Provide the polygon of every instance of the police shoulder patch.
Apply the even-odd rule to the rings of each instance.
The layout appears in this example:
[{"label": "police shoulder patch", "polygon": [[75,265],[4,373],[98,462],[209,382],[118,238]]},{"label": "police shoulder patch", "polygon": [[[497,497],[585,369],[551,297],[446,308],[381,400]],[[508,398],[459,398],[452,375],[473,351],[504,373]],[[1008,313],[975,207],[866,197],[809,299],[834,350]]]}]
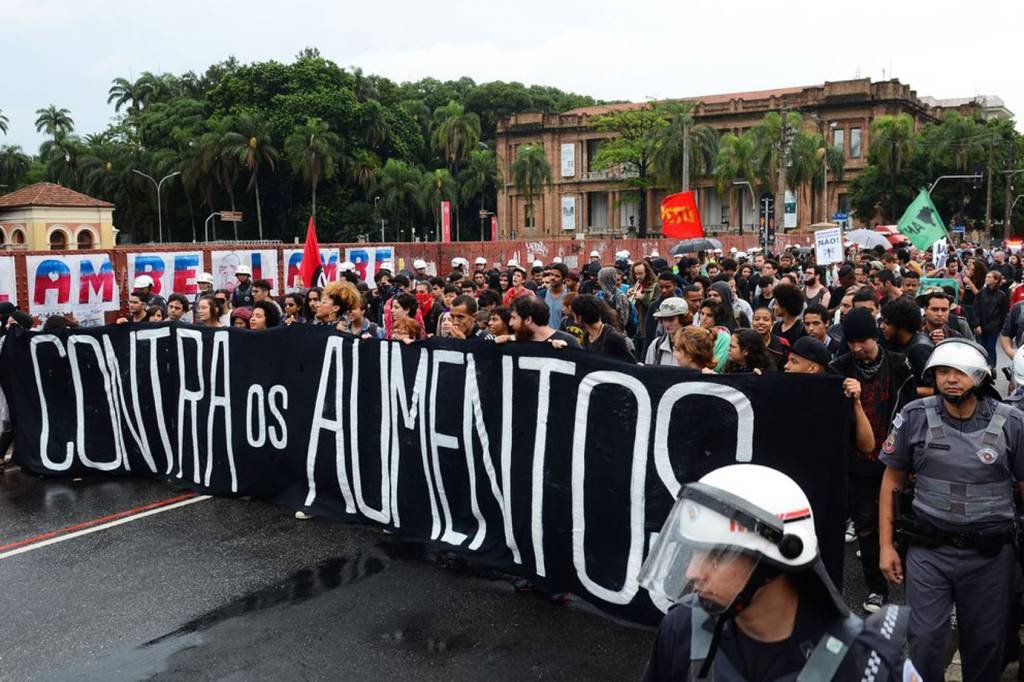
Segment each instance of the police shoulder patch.
[{"label": "police shoulder patch", "polygon": [[896,433],[896,429],[895,429],[889,433],[889,434],[882,446],[882,451],[887,454],[892,454],[895,449]]}]

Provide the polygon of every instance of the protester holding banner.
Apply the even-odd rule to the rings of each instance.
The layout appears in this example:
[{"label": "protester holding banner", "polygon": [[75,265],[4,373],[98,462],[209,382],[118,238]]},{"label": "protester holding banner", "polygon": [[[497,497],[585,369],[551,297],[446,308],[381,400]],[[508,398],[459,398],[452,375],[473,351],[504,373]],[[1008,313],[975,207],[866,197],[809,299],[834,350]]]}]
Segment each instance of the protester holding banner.
[{"label": "protester holding banner", "polygon": [[202,326],[213,327],[222,327],[221,317],[224,313],[223,305],[216,297],[210,296],[202,296],[196,304],[195,311],[195,323]]},{"label": "protester holding banner", "polygon": [[571,309],[576,320],[581,323],[586,333],[583,340],[583,350],[605,354],[627,362],[635,363],[636,359],[628,346],[625,336],[610,324],[606,324],[602,318],[602,308],[608,305],[593,295],[586,294],[574,297],[571,303]]},{"label": "protester holding banner", "polygon": [[188,314],[190,310],[190,305],[188,300],[185,295],[178,293],[173,293],[168,298],[167,310],[168,316],[168,320],[172,321],[191,322],[191,316]]}]

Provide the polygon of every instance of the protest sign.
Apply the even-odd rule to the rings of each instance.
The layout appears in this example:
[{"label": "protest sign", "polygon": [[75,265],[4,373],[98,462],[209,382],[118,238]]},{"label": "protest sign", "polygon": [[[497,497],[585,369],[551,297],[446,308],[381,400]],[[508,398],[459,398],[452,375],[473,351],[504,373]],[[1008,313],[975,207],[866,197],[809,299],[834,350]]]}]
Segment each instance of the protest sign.
[{"label": "protest sign", "polygon": [[[812,504],[823,560],[840,580],[846,511],[846,446],[850,408],[837,377],[781,374],[708,376],[680,369],[640,367],[590,353],[528,343],[500,347],[486,342],[436,339],[410,345],[338,335],[330,328],[300,325],[257,333],[162,323],[43,334],[11,329],[0,356],[0,379],[15,416],[17,462],[32,474],[77,476],[92,473],[176,478],[188,487],[215,494],[256,496],[338,520],[375,524],[401,537],[472,555],[473,561],[528,578],[548,593],[573,592],[622,617],[654,623],[669,604],[655,604],[637,582],[644,557],[683,484],[729,463],[752,462],[781,469],[801,484]],[[298,372],[294,363],[267,363],[267,357],[299,357],[305,368]],[[792,405],[800,403],[800,438],[794,441]]]},{"label": "protest sign", "polygon": [[926,278],[919,279],[918,295],[929,289],[935,288],[952,287],[955,292],[955,299],[954,304],[959,303],[960,295],[960,285],[958,280],[954,278]]},{"label": "protest sign", "polygon": [[112,261],[107,253],[94,252],[87,255],[29,256],[25,258],[29,301],[29,312],[34,315],[45,316],[70,313],[83,322],[101,322],[104,312],[118,310],[120,306],[119,290]]},{"label": "protest sign", "polygon": [[815,260],[818,265],[826,265],[843,262],[844,258],[842,239],[842,229],[839,227],[814,231],[815,241]]},{"label": "protest sign", "polygon": [[166,298],[172,293],[179,293],[189,296],[196,294],[198,289],[195,279],[202,269],[202,254],[198,251],[186,252],[156,252],[128,253],[127,258],[127,288],[131,289],[134,278],[140,275],[150,275],[154,281],[153,294],[160,295]]},{"label": "protest sign", "polygon": [[[283,251],[285,274],[285,292],[290,293],[302,289],[300,269],[303,255],[303,249],[287,249]],[[324,278],[326,282],[336,281],[338,274],[338,267],[340,255],[340,249],[336,247],[331,248],[323,247],[319,249]]]},{"label": "protest sign", "polygon": [[214,278],[214,288],[222,288],[233,291],[238,281],[235,275],[237,268],[241,265],[248,266],[251,270],[251,281],[266,280],[271,284],[271,295],[279,295],[277,250],[231,250],[229,251],[212,251],[211,256],[212,274]]},{"label": "protest sign", "polygon": [[932,260],[935,268],[945,268],[948,260],[949,253],[947,239],[944,237],[935,242],[932,246],[933,256]]},{"label": "protest sign", "polygon": [[362,281],[366,282],[371,288],[375,288],[374,276],[384,265],[389,265],[393,275],[398,273],[395,267],[394,246],[382,246],[368,245],[364,247],[354,247],[346,248],[345,260],[354,264],[356,272]]}]

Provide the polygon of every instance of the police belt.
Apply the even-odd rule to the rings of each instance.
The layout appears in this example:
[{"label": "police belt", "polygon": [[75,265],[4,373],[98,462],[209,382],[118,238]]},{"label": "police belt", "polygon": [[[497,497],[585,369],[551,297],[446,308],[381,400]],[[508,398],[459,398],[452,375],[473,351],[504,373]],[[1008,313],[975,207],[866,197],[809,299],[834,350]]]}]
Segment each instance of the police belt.
[{"label": "police belt", "polygon": [[995,530],[983,531],[950,531],[937,528],[931,524],[923,522],[912,509],[913,489],[902,491],[894,489],[894,527],[897,543],[904,548],[913,545],[928,547],[950,546],[960,549],[974,549],[986,555],[995,555],[1007,544],[1017,545],[1017,526],[1011,523]]}]

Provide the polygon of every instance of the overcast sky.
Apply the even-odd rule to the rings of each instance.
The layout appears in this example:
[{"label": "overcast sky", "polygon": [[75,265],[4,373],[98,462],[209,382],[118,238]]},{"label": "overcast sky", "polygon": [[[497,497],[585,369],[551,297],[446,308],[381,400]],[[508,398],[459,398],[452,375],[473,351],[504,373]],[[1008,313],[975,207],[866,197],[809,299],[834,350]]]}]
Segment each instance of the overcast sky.
[{"label": "overcast sky", "polygon": [[103,130],[114,113],[105,96],[116,76],[137,77],[142,71],[199,72],[232,54],[243,62],[271,60],[290,61],[304,46],[316,46],[326,58],[400,81],[430,76],[446,80],[466,75],[477,81],[508,80],[550,85],[604,99],[668,98],[814,84],[857,77],[896,77],[922,94],[941,98],[998,94],[1012,111],[1024,117],[1024,86],[1018,42],[1024,4],[1016,0],[959,3],[863,2],[716,0],[547,1],[487,2],[483,0],[343,2],[300,0],[179,0],[159,3],[143,0],[0,0],[4,54],[0,63],[0,109],[10,120],[8,136],[0,142],[35,151],[43,137],[34,131],[35,110],[51,104],[70,109],[79,135]]}]

